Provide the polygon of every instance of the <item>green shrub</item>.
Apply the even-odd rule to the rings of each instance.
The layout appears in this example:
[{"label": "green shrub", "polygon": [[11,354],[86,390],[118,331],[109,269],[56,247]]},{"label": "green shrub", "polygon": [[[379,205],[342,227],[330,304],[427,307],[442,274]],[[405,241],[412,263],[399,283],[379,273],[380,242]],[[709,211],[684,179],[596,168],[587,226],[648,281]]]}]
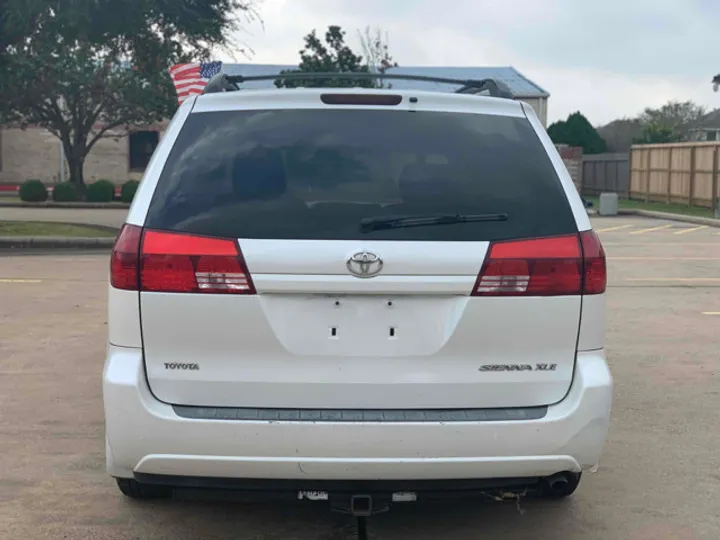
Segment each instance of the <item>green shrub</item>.
[{"label": "green shrub", "polygon": [[22,201],[29,202],[45,202],[48,198],[48,191],[42,181],[32,179],[26,181],[20,186],[19,195]]},{"label": "green shrub", "polygon": [[130,203],[133,199],[137,189],[139,185],[139,182],[135,180],[130,180],[123,184],[121,191],[121,201],[125,203]]},{"label": "green shrub", "polygon": [[77,191],[76,187],[73,183],[69,182],[64,182],[54,185],[52,193],[52,197],[53,201],[60,202],[71,202],[77,200]]},{"label": "green shrub", "polygon": [[94,202],[103,203],[112,202],[113,198],[114,198],[115,188],[113,183],[107,180],[99,180],[87,186],[86,195],[86,200],[89,202]]}]

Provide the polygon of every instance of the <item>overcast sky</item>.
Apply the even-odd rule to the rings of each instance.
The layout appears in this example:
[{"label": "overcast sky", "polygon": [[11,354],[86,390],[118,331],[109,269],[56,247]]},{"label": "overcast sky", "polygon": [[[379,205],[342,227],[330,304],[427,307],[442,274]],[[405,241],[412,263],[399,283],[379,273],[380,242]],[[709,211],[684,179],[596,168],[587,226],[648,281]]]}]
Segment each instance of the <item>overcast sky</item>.
[{"label": "overcast sky", "polygon": [[[549,112],[551,122],[579,109],[596,126],[623,116],[635,116],[646,106],[659,106],[670,100],[693,100],[711,109],[720,107],[720,93],[713,93],[710,81],[720,70],[720,0],[422,0],[262,0],[259,9],[264,25],[250,24],[240,39],[255,50],[251,62],[297,64],[304,34],[315,28],[322,34],[329,24],[337,24],[346,29],[351,47],[360,51],[356,31],[368,25],[381,27],[389,32],[391,53],[402,66],[512,66],[550,93]],[[236,61],[246,61],[241,55]]]}]

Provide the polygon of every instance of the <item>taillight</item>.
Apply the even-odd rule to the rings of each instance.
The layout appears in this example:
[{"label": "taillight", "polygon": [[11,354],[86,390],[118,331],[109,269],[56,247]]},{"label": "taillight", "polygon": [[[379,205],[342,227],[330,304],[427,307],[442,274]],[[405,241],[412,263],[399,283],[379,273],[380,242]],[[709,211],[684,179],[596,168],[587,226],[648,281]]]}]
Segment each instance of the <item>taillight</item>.
[{"label": "taillight", "polygon": [[599,238],[595,232],[591,230],[580,233],[580,236],[584,262],[584,286],[583,293],[587,295],[603,294],[606,290],[607,282],[606,259],[605,253]]},{"label": "taillight", "polygon": [[[133,226],[126,226],[121,233],[112,256],[111,269],[111,282],[114,287],[152,292],[193,293],[255,294],[255,289],[236,240],[148,230],[141,234],[141,229]],[[124,233],[135,242],[130,246],[135,248],[134,267],[130,268],[131,256],[126,257],[127,265],[121,266],[123,251],[118,251]],[[125,278],[116,279],[116,274]],[[131,274],[135,276],[132,281]]]},{"label": "taillight", "polygon": [[476,296],[548,296],[594,294],[599,294],[605,291],[605,258],[598,237],[591,231],[575,235],[492,243],[472,294]]},{"label": "taillight", "polygon": [[128,290],[138,290],[139,282],[138,269],[140,244],[142,229],[139,227],[131,225],[124,225],[121,230],[117,238],[111,254],[110,275],[110,281],[113,288]]},{"label": "taillight", "polygon": [[254,294],[255,290],[244,260],[239,249],[236,240],[206,237],[157,231],[146,231],[143,236],[140,260],[140,280],[141,290],[155,292],[206,293]]}]

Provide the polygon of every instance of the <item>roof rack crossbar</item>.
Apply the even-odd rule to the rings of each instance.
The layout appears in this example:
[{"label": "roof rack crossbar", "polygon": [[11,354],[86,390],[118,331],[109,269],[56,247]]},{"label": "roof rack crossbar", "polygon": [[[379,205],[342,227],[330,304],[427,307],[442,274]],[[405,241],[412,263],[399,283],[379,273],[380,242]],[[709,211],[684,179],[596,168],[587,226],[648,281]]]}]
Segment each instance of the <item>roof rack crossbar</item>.
[{"label": "roof rack crossbar", "polygon": [[485,92],[492,97],[513,99],[514,96],[508,86],[501,82],[491,78],[472,80],[416,75],[392,74],[386,74],[366,72],[344,72],[340,73],[334,72],[289,72],[270,75],[260,75],[252,76],[219,74],[213,77],[204,88],[203,94],[240,90],[240,84],[247,82],[282,79],[291,80],[331,79],[390,80],[408,80],[458,85],[461,87],[455,93],[470,94],[480,94]]},{"label": "roof rack crossbar", "polygon": [[513,98],[514,96],[508,86],[502,82],[494,79],[483,79],[485,80],[475,81],[480,84],[466,85],[456,90],[456,93],[463,94],[480,94],[487,91],[489,95],[496,97],[508,97]]}]

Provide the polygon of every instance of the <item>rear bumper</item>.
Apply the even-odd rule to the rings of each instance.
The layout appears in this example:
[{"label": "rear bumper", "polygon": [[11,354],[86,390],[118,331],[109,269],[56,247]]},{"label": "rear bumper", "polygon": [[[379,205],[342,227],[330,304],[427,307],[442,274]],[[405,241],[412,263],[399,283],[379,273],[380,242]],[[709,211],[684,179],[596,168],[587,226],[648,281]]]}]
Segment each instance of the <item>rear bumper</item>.
[{"label": "rear bumper", "polygon": [[155,400],[146,382],[141,350],[109,346],[103,380],[106,426],[108,472],[115,477],[155,475],[207,478],[283,480],[434,480],[546,477],[561,471],[579,472],[598,463],[607,435],[612,397],[612,380],[602,351],[579,353],[573,383],[567,398],[549,408],[542,419],[484,422],[370,422],[252,421],[192,419],[178,416],[172,406]]}]

